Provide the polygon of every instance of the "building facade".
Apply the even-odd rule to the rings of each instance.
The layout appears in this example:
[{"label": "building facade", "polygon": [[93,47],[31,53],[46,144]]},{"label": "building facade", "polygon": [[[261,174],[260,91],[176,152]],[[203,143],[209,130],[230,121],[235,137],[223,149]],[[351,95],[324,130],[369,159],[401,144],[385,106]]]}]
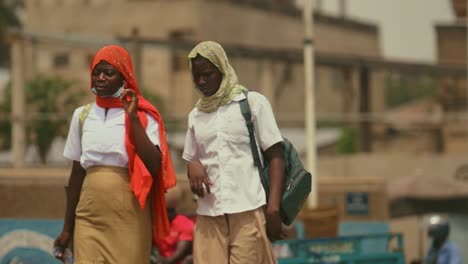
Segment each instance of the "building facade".
[{"label": "building facade", "polygon": [[[285,1],[227,1],[191,0],[163,1],[107,0],[39,0],[27,2],[24,30],[37,37],[27,44],[26,64],[28,76],[39,74],[57,74],[81,81],[84,89],[88,87],[90,58],[100,45],[131,38],[136,31],[140,39],[153,40],[142,44],[140,56],[133,55],[140,86],[160,95],[164,99],[166,112],[172,117],[184,121],[197,97],[193,86],[186,58],[189,48],[175,50],[171,43],[178,42],[196,43],[205,40],[213,40],[227,46],[245,47],[252,51],[240,56],[228,55],[242,83],[251,90],[256,90],[266,95],[272,104],[281,125],[303,127],[304,111],[304,98],[302,58],[286,59],[281,54],[289,53],[302,54],[303,28],[300,12]],[[375,25],[343,17],[333,17],[316,13],[315,18],[315,50],[317,54],[325,54],[375,58],[381,58],[378,29]],[[318,64],[316,70],[316,109],[319,114],[338,114],[358,111],[359,99],[357,71]],[[381,76],[377,73],[373,75],[372,111],[381,111],[385,109],[384,92],[378,80]],[[272,52],[273,56],[258,56],[265,48]],[[132,51],[131,42],[126,42],[127,47]]]}]

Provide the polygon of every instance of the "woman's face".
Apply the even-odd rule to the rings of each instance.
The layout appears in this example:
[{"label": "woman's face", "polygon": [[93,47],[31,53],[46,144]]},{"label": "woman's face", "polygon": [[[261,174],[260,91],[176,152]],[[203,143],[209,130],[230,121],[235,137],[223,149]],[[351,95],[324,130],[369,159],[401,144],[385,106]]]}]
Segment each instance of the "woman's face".
[{"label": "woman's face", "polygon": [[223,78],[222,74],[217,67],[213,64],[207,59],[198,55],[196,58],[192,59],[192,71],[193,79],[197,88],[202,92],[204,96],[208,97],[214,95],[219,89]]},{"label": "woman's face", "polygon": [[97,95],[104,97],[112,96],[123,84],[124,79],[123,78],[119,71],[106,61],[100,61],[95,67],[92,73],[91,80],[92,78],[92,84],[95,89]]}]

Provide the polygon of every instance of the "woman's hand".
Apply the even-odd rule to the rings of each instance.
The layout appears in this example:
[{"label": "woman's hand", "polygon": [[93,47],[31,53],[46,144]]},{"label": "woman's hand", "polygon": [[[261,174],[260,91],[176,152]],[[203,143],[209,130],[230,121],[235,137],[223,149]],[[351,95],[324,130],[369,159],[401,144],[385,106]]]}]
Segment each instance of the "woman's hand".
[{"label": "woman's hand", "polygon": [[131,117],[135,117],[137,115],[138,103],[138,96],[137,96],[135,91],[131,89],[124,89],[120,97],[121,101],[122,99],[124,109],[127,114]]},{"label": "woman's hand", "polygon": [[67,231],[62,231],[55,240],[54,243],[54,249],[57,249],[58,251],[54,253],[55,258],[56,258],[62,261],[63,263],[64,259],[64,252],[65,250],[68,246],[70,242],[71,238],[71,233]]},{"label": "woman's hand", "polygon": [[210,186],[213,184],[209,178],[202,164],[198,161],[191,161],[187,163],[188,176],[190,183],[191,190],[192,192],[200,197],[204,197],[204,193],[203,186],[205,186],[207,193],[210,193]]},{"label": "woman's hand", "polygon": [[281,219],[278,211],[272,211],[267,209],[265,213],[266,222],[267,234],[270,240],[272,241],[281,240],[287,238],[287,234],[285,229],[283,227],[282,221]]}]

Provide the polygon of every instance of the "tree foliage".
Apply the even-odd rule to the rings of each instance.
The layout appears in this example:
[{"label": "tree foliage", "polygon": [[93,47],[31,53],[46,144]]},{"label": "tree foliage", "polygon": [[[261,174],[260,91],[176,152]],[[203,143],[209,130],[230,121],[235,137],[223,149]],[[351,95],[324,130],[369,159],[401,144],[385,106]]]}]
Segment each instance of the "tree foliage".
[{"label": "tree foliage", "polygon": [[[68,125],[68,121],[73,111],[80,103],[85,94],[73,86],[73,82],[57,77],[38,77],[26,83],[25,89],[26,111],[27,121],[26,126],[28,138],[28,143],[36,144],[42,164],[46,162],[46,157],[53,141],[58,136],[66,136]],[[11,84],[5,90],[5,96],[6,100],[0,105],[0,112],[8,115],[11,111]],[[9,120],[3,120],[0,123],[0,132],[3,138],[11,138],[11,124]],[[9,140],[3,142],[2,149],[11,148]]]},{"label": "tree foliage", "polygon": [[39,77],[28,82],[26,86],[26,99],[28,107],[28,113],[37,113],[45,118],[39,116],[28,122],[28,130],[33,136],[34,142],[37,146],[41,160],[44,164],[48,152],[53,141],[58,136],[65,136],[67,132],[69,117],[73,111],[79,104],[84,95],[84,93],[73,86],[73,82],[68,81],[58,77]]},{"label": "tree foliage", "polygon": [[336,150],[337,154],[348,155],[355,153],[357,150],[357,134],[355,129],[351,128],[344,127],[341,132],[341,135],[338,141],[336,146]]},{"label": "tree foliage", "polygon": [[12,27],[20,27],[20,22],[14,11],[14,6],[5,5],[4,1],[0,1],[0,66],[5,66],[8,64],[9,54],[9,49],[6,36],[7,32],[7,28]]}]

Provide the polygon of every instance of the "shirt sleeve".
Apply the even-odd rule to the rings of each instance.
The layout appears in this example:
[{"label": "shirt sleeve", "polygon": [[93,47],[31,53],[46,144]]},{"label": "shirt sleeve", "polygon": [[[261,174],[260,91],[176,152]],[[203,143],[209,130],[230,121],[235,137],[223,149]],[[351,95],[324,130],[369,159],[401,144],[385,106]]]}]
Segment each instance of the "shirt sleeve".
[{"label": "shirt sleeve", "polygon": [[193,119],[193,115],[191,114],[193,113],[189,114],[188,122],[188,126],[185,140],[184,149],[182,157],[184,160],[189,161],[198,160],[196,144],[196,140],[194,132]]},{"label": "shirt sleeve", "polygon": [[83,109],[83,106],[76,109],[73,114],[70,124],[69,130],[66,141],[63,155],[68,159],[76,161],[80,161],[81,157],[81,133],[79,123],[79,118],[80,114]]},{"label": "shirt sleeve", "polygon": [[146,114],[148,122],[147,124],[146,131],[148,137],[153,144],[158,146],[160,145],[159,130],[159,126],[158,122],[151,116],[152,115]]},{"label": "shirt sleeve", "polygon": [[462,261],[461,256],[457,247],[453,245],[450,248],[450,254],[449,259],[450,257],[449,264],[462,264]]},{"label": "shirt sleeve", "polygon": [[276,122],[271,105],[265,96],[255,92],[249,92],[249,98],[248,96],[249,103],[253,117],[254,126],[257,133],[257,137],[261,148],[264,151],[275,144],[283,141],[282,136]]}]

